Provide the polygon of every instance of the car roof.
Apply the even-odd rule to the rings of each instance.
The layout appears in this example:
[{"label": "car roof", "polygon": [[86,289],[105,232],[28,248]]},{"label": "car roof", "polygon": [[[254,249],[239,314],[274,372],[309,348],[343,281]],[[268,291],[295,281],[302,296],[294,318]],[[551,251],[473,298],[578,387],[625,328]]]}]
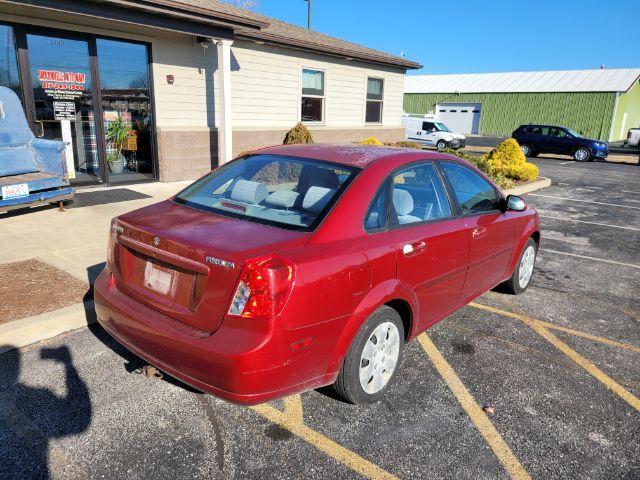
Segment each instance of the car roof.
[{"label": "car roof", "polygon": [[519,128],[530,127],[549,127],[566,129],[569,128],[564,126],[559,125],[541,124],[524,124],[519,126]]},{"label": "car roof", "polygon": [[283,145],[268,147],[250,152],[254,154],[264,154],[281,155],[326,161],[341,164],[364,168],[382,159],[400,156],[407,157],[407,160],[447,158],[437,153],[414,149],[398,147],[351,144],[297,144],[295,145]]}]

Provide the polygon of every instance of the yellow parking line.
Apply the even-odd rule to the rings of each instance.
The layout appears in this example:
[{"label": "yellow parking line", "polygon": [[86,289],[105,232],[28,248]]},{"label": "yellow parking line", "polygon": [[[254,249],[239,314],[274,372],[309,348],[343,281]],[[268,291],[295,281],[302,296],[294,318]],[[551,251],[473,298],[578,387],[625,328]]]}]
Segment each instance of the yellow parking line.
[{"label": "yellow parking line", "polygon": [[524,315],[506,311],[485,305],[472,302],[470,306],[520,320],[529,326],[546,340],[594,377],[631,406],[640,412],[640,400],[603,372],[590,361],[579,354],[547,329],[546,323]]},{"label": "yellow parking line", "polygon": [[302,407],[301,396],[297,394],[284,399],[285,414],[289,415],[289,417],[297,421],[303,422],[303,411]]},{"label": "yellow parking line", "polygon": [[580,337],[619,348],[635,352],[640,354],[640,348],[626,343],[619,342],[603,337],[590,334],[577,330],[557,325],[552,323],[526,316],[516,313],[500,309],[486,305],[473,302],[468,306],[493,312],[503,316],[514,318],[522,321],[527,324],[536,323],[546,328],[564,332]]},{"label": "yellow parking line", "polygon": [[418,337],[419,342],[427,355],[460,404],[465,410],[511,478],[516,479],[530,479],[531,477],[513,453],[489,419],[459,378],[453,369],[426,334],[422,333]]},{"label": "yellow parking line", "polygon": [[300,395],[285,399],[285,411],[283,412],[267,404],[258,405],[250,408],[263,417],[296,435],[311,445],[365,477],[374,479],[397,480],[397,477],[384,470],[376,465],[307,426],[303,422]]}]

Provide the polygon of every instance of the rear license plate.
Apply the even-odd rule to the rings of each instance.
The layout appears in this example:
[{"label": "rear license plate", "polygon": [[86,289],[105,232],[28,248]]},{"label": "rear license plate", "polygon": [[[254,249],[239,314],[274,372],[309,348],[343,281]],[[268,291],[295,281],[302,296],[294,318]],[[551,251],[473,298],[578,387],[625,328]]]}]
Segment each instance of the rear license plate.
[{"label": "rear license plate", "polygon": [[147,260],[145,268],[144,286],[164,295],[173,294],[174,292],[174,277],[173,272],[165,269]]},{"label": "rear license plate", "polygon": [[23,183],[21,184],[11,185],[2,187],[2,196],[5,201],[9,199],[25,197],[29,195],[29,189],[27,183]]}]

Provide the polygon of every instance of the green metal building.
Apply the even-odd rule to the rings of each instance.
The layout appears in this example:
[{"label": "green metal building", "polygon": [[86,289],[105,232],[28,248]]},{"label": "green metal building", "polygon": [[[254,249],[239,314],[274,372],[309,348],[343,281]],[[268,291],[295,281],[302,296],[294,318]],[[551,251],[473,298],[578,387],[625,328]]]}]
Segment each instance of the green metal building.
[{"label": "green metal building", "polygon": [[522,124],[536,123],[566,126],[580,132],[587,137],[608,141],[625,140],[629,128],[640,127],[640,69],[600,69],[591,70],[438,75],[413,75],[405,77],[404,110],[406,114],[432,114],[454,131],[469,134],[509,136],[515,128]]}]

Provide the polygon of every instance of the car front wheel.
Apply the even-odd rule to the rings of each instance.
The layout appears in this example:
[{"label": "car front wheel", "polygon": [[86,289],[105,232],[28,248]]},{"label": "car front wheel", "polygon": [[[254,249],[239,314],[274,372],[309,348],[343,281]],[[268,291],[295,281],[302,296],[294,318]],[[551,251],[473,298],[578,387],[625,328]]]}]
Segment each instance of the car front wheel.
[{"label": "car front wheel", "polygon": [[349,403],[358,404],[372,403],[378,400],[388,388],[396,374],[402,355],[404,344],[404,330],[402,321],[397,311],[387,306],[382,306],[371,315],[359,330],[345,358],[334,387],[335,392],[343,399]]},{"label": "car front wheel", "polygon": [[535,266],[537,253],[537,244],[533,238],[529,238],[522,251],[517,265],[511,277],[504,284],[505,289],[510,293],[515,294],[519,294],[525,291],[529,285],[532,277]]},{"label": "car front wheel", "polygon": [[591,153],[587,148],[583,147],[579,147],[574,151],[573,156],[574,160],[582,162],[591,160]]},{"label": "car front wheel", "polygon": [[529,157],[532,156],[532,149],[530,145],[527,144],[523,144],[520,146],[521,150],[525,157]]},{"label": "car front wheel", "polygon": [[438,151],[442,152],[443,151],[447,148],[447,142],[443,140],[439,140],[436,145]]}]

